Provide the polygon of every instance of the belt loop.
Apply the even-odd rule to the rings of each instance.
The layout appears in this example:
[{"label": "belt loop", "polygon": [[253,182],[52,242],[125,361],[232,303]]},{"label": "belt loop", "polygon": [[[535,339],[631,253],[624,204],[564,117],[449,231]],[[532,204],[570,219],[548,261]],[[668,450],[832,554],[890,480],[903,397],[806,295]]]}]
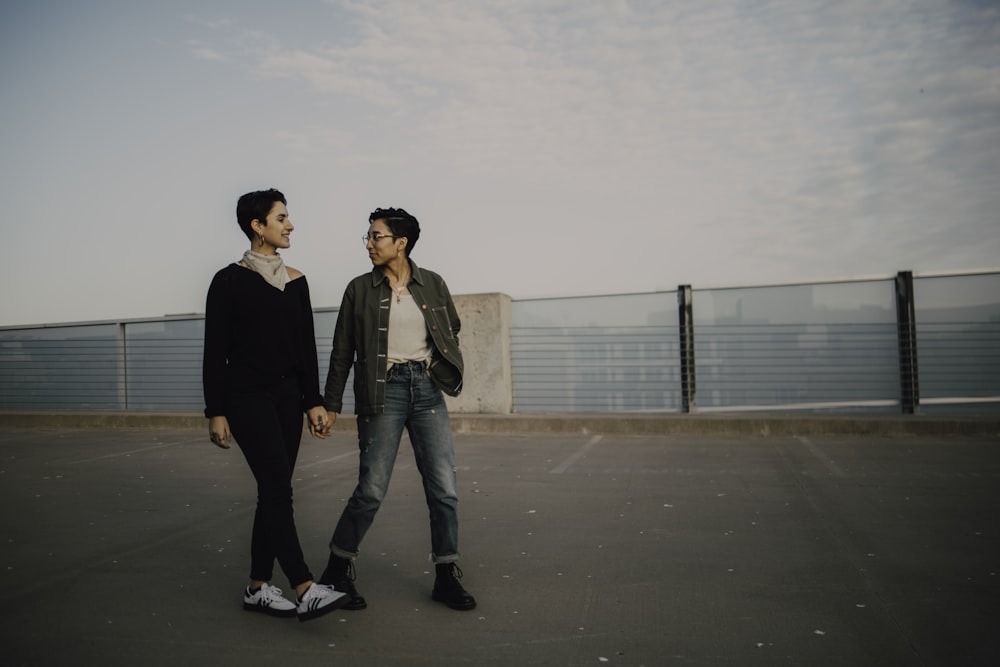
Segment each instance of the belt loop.
[{"label": "belt loop", "polygon": [[399,362],[391,364],[388,369],[388,374],[394,374],[394,372],[404,368],[408,370],[412,373],[426,373],[428,370],[428,363],[424,360],[411,360],[403,362]]}]

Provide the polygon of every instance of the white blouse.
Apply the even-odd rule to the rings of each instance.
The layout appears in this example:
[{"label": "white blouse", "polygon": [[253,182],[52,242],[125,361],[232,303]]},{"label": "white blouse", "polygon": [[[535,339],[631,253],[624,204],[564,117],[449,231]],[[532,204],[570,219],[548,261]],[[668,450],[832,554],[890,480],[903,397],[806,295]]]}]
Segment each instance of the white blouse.
[{"label": "white blouse", "polygon": [[410,361],[429,361],[432,355],[432,341],[428,333],[423,315],[411,294],[403,294],[398,303],[393,299],[390,305],[387,360],[389,365]]}]

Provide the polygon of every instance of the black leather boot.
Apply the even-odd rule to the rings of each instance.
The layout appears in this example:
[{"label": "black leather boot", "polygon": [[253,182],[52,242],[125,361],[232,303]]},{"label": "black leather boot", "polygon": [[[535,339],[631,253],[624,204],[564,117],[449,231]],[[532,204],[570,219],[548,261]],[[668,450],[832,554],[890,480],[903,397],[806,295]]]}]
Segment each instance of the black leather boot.
[{"label": "black leather boot", "polygon": [[359,610],[367,608],[367,602],[358,592],[354,584],[356,577],[353,561],[339,557],[331,553],[326,567],[318,583],[333,586],[336,591],[346,594],[349,599],[340,609],[349,610]]},{"label": "black leather boot", "polygon": [[473,596],[466,591],[460,583],[463,573],[455,562],[435,565],[436,577],[432,596],[435,601],[442,602],[454,610],[470,610],[476,607],[476,602]]}]

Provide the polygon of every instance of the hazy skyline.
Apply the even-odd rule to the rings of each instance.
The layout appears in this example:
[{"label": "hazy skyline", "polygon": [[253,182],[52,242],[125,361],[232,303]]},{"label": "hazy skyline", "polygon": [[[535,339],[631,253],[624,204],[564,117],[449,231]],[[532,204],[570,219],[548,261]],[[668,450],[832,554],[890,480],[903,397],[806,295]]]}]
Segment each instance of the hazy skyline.
[{"label": "hazy skyline", "polygon": [[1,170],[7,234],[2,325],[123,319],[202,311],[210,276],[248,247],[235,222],[235,199],[246,191],[274,186],[286,193],[295,230],[285,261],[307,273],[315,307],[337,306],[348,279],[371,268],[360,242],[369,211],[380,206],[402,206],[418,217],[424,230],[413,260],[442,274],[455,294],[501,291],[517,298],[673,290],[682,282],[698,287],[831,280],[914,272],[961,271],[1000,266],[1000,7],[986,1],[710,2],[439,1],[135,2],[106,0],[78,3],[12,1],[0,8],[0,77],[4,84]]}]

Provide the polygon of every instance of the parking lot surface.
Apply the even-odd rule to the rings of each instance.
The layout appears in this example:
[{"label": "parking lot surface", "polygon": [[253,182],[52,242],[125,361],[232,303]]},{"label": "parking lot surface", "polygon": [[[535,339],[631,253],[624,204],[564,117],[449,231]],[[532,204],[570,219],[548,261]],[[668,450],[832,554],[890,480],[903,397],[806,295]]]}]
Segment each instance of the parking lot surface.
[{"label": "parking lot surface", "polygon": [[[142,428],[0,428],[0,532],[2,665],[363,665],[370,667],[405,665],[996,665],[1000,645],[1000,438],[984,436],[804,436],[533,434],[456,434],[463,583],[480,603],[474,611],[458,612],[432,601],[427,512],[413,458],[404,440],[391,489],[357,560],[357,586],[370,605],[363,611],[339,611],[306,623],[243,612],[240,598],[249,568],[249,533],[255,501],[254,482],[238,448],[217,450],[202,430]],[[304,439],[295,482],[296,520],[307,559],[316,574],[322,572],[334,523],[356,480],[356,437],[339,431],[326,441]],[[289,591],[280,573],[273,583]]]}]

